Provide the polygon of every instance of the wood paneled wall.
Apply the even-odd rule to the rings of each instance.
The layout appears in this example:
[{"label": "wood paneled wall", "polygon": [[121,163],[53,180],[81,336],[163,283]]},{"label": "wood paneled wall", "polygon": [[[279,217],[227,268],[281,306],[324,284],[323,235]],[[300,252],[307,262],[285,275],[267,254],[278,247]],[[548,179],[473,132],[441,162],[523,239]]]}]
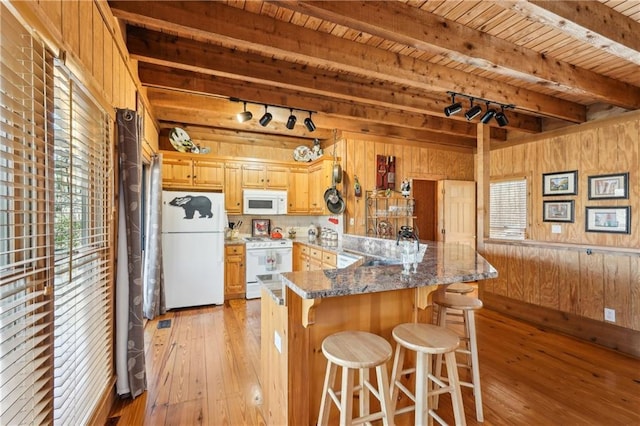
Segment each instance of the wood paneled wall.
[{"label": "wood paneled wall", "polygon": [[[343,183],[343,192],[347,205],[344,216],[345,224],[345,232],[360,235],[366,235],[365,224],[365,191],[374,189],[376,182],[376,155],[396,156],[396,189],[398,190],[403,179],[442,180],[440,179],[474,180],[474,154],[469,150],[451,148],[436,146],[415,145],[409,142],[404,143],[395,141],[384,142],[366,139],[363,135],[346,134],[339,140],[336,150],[337,156],[341,158],[344,172]],[[354,190],[354,176],[357,176],[362,187],[362,197],[355,197]],[[326,148],[325,153],[332,154],[332,148]]]},{"label": "wood paneled wall", "polygon": [[[518,316],[515,305],[509,307],[506,299],[568,314],[565,318],[557,317],[555,323],[539,311],[538,321],[554,328],[562,328],[561,322],[569,321],[575,330],[591,327],[592,331],[599,327],[580,325],[581,318],[587,323],[599,323],[627,329],[628,333],[615,334],[621,337],[618,342],[612,341],[606,344],[616,348],[631,336],[638,336],[640,323],[640,113],[630,112],[615,118],[600,120],[526,139],[524,143],[493,150],[491,154],[491,179],[525,175],[529,181],[530,209],[528,241],[523,243],[492,241],[486,243],[483,254],[498,269],[499,277],[482,283],[481,294],[498,296],[499,305]],[[585,210],[586,206],[631,206],[631,234],[594,233],[585,231]],[[629,172],[629,198],[617,200],[588,200],[588,176],[615,173]],[[570,196],[542,197],[542,173],[578,170],[578,194]],[[551,232],[552,223],[542,221],[543,200],[575,200],[575,223],[558,223],[563,231],[557,235]],[[604,308],[616,309],[615,325],[604,320]],[[536,314],[529,310],[529,319]]]}]

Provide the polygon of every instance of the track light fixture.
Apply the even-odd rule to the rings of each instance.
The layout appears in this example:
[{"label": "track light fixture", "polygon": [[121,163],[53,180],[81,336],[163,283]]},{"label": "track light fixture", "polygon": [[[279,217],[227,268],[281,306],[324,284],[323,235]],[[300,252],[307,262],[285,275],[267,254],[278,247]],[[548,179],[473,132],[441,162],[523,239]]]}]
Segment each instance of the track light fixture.
[{"label": "track light fixture", "polygon": [[292,129],[293,129],[296,123],[297,119],[295,115],[293,113],[293,109],[290,109],[290,115],[288,118],[286,125],[287,128],[291,130]]},{"label": "track light fixture", "polygon": [[490,103],[486,101],[486,110],[482,117],[481,116],[480,122],[484,124],[488,124],[491,119],[496,115],[496,110],[490,108]]},{"label": "track light fixture", "polygon": [[304,124],[309,132],[311,132],[315,131],[316,127],[315,123],[313,122],[311,117],[312,113],[310,111],[309,113],[309,117],[304,119]]},{"label": "track light fixture", "polygon": [[447,117],[448,117],[457,113],[461,111],[462,110],[462,106],[460,102],[455,102],[455,98],[456,94],[452,92],[451,96],[452,100],[452,104],[444,108],[444,112]]},{"label": "track light fixture", "polygon": [[269,107],[276,108],[285,108],[290,110],[290,114],[285,125],[288,130],[293,130],[298,119],[294,113],[296,111],[305,112],[310,115],[304,119],[304,125],[309,132],[312,132],[316,130],[316,125],[312,119],[312,114],[316,113],[316,111],[294,108],[288,106],[272,104],[267,104],[245,100],[233,97],[228,99],[233,102],[242,102],[244,106],[243,111],[237,114],[237,120],[242,123],[251,120],[253,116],[251,112],[247,110],[247,104],[264,105],[265,111],[259,120],[260,125],[264,127],[268,126],[273,119],[273,115],[268,110]]},{"label": "track light fixture", "polygon": [[252,116],[252,114],[249,110],[248,112],[246,108],[247,103],[245,101],[244,104],[244,108],[243,112],[237,114],[237,118],[238,122],[242,123],[251,120]]},{"label": "track light fixture", "polygon": [[480,105],[474,105],[474,98],[471,98],[470,103],[470,109],[466,111],[464,115],[467,120],[467,121],[471,121],[474,118],[481,113],[482,110]]},{"label": "track light fixture", "polygon": [[508,119],[504,113],[505,106],[501,106],[501,111],[499,112],[495,115],[495,119],[499,126],[503,127],[509,124],[509,120]]},{"label": "track light fixture", "polygon": [[265,105],[265,112],[263,116],[259,119],[259,122],[261,126],[266,127],[271,121],[273,117],[272,114],[267,111],[267,105]]},{"label": "track light fixture", "polygon": [[[504,104],[489,100],[455,92],[447,92],[447,94],[451,96],[452,104],[444,108],[444,114],[448,117],[461,111],[462,107],[461,103],[455,101],[456,96],[463,97],[470,101],[470,107],[464,114],[466,119],[470,121],[479,115],[482,111],[481,105],[477,104],[474,105],[474,102],[484,102],[486,105],[486,110],[479,120],[483,124],[488,124],[493,117],[501,128],[509,124],[509,120],[505,114],[505,109],[514,109],[517,107],[512,104]],[[498,111],[494,108],[491,108],[491,103],[500,107],[500,111]]]}]

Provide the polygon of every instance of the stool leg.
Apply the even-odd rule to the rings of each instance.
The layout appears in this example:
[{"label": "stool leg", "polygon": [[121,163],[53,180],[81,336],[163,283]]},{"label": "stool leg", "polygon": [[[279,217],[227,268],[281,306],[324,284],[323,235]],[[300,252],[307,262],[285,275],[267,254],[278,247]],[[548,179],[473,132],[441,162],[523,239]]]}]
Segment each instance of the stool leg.
[{"label": "stool leg", "polygon": [[473,391],[475,399],[477,422],[483,422],[483,411],[480,380],[479,365],[479,360],[477,346],[477,338],[475,324],[475,317],[473,309],[466,311],[466,324],[468,333],[471,356],[471,371],[472,375]]},{"label": "stool leg", "polygon": [[399,390],[398,386],[396,385],[396,381],[400,381],[401,379],[405,353],[405,348],[401,345],[397,343],[393,366],[390,386],[391,402],[394,413],[396,409]]},{"label": "stool leg", "polygon": [[426,425],[429,418],[428,411],[429,413],[429,403],[427,395],[428,385],[428,375],[430,371],[430,356],[421,352],[416,352],[416,373],[415,378],[416,384],[415,401],[415,425]]},{"label": "stool leg", "polygon": [[333,364],[331,361],[327,361],[327,365],[324,384],[320,407],[319,415],[318,420],[318,425],[328,425],[329,415],[332,402],[329,393],[329,389],[334,385],[337,369],[337,365]]},{"label": "stool leg", "polygon": [[352,424],[353,414],[353,392],[354,370],[343,366],[342,373],[341,397],[340,400],[341,404],[340,411],[340,425],[344,426]]},{"label": "stool leg", "polygon": [[450,390],[455,422],[456,426],[462,426],[466,425],[466,421],[465,417],[462,397],[458,375],[457,368],[457,363],[454,350],[445,354],[445,358]]},{"label": "stool leg", "polygon": [[361,417],[370,414],[370,403],[369,405],[370,393],[369,388],[364,384],[369,381],[369,369],[359,369],[359,412]]},{"label": "stool leg", "polygon": [[376,371],[378,386],[378,392],[380,399],[381,410],[383,413],[383,426],[394,426],[394,410],[390,399],[389,388],[389,383],[387,373],[386,364],[382,364],[376,367]]}]

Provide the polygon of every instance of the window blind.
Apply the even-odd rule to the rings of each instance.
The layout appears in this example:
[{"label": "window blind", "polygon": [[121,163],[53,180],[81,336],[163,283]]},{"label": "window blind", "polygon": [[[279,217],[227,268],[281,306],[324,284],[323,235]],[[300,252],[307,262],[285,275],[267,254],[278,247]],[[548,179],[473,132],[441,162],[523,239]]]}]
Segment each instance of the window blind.
[{"label": "window blind", "polygon": [[518,179],[492,182],[490,184],[490,238],[523,240],[526,238],[527,220],[527,181],[523,178]]},{"label": "window blind", "polygon": [[54,67],[54,189],[55,261],[54,352],[55,360],[54,383],[54,425],[87,424],[113,376],[112,345],[111,283],[113,279],[110,236],[112,231],[112,223],[110,203],[113,195],[112,154],[109,131],[110,127],[109,117],[61,64]]},{"label": "window blind", "polygon": [[2,2],[0,9],[0,287],[0,424],[6,425],[51,423],[53,362],[52,336],[53,306],[51,292],[53,281],[53,223],[50,192],[51,184],[49,169],[52,151],[46,139],[47,96],[51,89],[52,56],[44,47],[43,43],[32,36],[9,11]]}]

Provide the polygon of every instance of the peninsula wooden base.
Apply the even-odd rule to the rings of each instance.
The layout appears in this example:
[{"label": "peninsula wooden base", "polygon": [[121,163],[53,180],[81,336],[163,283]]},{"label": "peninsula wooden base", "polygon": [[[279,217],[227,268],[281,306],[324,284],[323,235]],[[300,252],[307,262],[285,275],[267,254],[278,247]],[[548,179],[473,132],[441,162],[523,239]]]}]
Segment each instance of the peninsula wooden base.
[{"label": "peninsula wooden base", "polygon": [[[263,290],[262,305],[262,339],[261,343],[262,363],[262,381],[264,389],[264,412],[268,424],[279,425],[315,425],[320,404],[326,361],[321,350],[322,341],[326,336],[342,330],[362,330],[378,334],[393,343],[391,334],[393,327],[401,323],[415,321],[430,322],[431,314],[428,304],[429,296],[438,286],[347,296],[324,298],[309,309],[309,302],[287,289],[285,306],[279,305]],[[337,421],[337,409],[332,409],[331,425]]]}]

